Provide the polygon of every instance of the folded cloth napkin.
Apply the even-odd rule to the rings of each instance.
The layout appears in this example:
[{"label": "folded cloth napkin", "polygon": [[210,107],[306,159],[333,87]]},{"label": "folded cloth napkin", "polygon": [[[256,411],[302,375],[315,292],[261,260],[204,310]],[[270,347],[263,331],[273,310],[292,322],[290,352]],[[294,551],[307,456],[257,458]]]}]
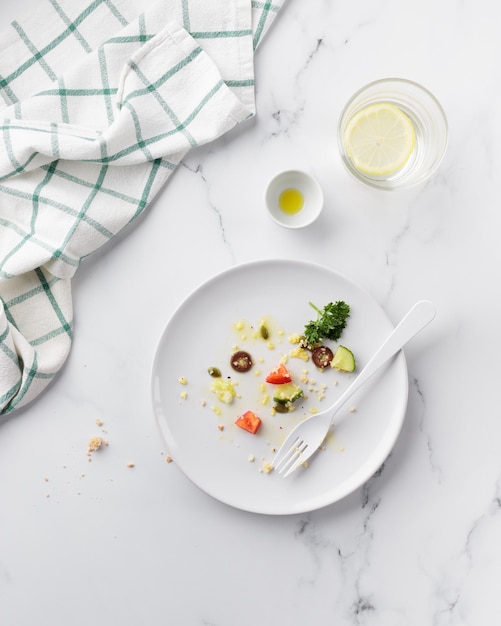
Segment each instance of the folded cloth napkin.
[{"label": "folded cloth napkin", "polygon": [[71,280],[82,259],[100,247],[142,213],[189,150],[216,138],[254,114],[254,52],[285,0],[161,0],[43,0],[34,14],[14,23],[0,38],[0,112],[1,116],[0,169],[0,412],[6,413],[29,403],[50,383],[64,364],[71,346],[73,330]]}]

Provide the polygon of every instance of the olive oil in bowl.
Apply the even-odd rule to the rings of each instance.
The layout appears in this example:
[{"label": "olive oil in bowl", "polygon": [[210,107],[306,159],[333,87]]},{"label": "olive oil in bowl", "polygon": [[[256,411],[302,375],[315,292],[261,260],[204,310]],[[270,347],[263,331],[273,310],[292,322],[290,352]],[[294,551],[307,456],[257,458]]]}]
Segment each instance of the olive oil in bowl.
[{"label": "olive oil in bowl", "polygon": [[280,193],[279,198],[279,206],[282,211],[288,215],[294,215],[303,209],[304,205],[304,197],[302,193],[298,189],[294,188],[286,188]]}]

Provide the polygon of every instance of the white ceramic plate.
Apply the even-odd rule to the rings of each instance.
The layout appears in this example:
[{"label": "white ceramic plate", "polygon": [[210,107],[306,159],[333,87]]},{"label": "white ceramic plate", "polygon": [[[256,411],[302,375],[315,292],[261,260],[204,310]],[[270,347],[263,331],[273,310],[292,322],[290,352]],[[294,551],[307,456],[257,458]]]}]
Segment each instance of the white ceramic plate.
[{"label": "white ceramic plate", "polygon": [[[287,479],[263,470],[291,427],[312,408],[322,409],[335,400],[356,374],[339,373],[332,369],[320,373],[311,362],[289,357],[287,366],[307,397],[298,403],[295,411],[286,415],[272,415],[272,402],[263,406],[264,391],[273,390],[263,379],[293,347],[287,339],[293,334],[302,332],[306,323],[317,315],[307,302],[311,301],[321,308],[331,301],[343,300],[351,306],[351,315],[340,341],[354,352],[360,370],[394,327],[385,313],[370,295],[344,277],[323,266],[292,260],[265,260],[238,266],[222,273],[204,283],[184,301],[167,324],[159,342],[152,369],[152,395],[154,412],[169,454],[188,478],[206,493],[227,504],[248,511],[265,514],[293,514],[314,510],[335,502],[357,489],[377,471],[391,450],[400,432],[407,406],[408,384],[406,363],[402,352],[356,394],[340,412],[324,449],[320,450],[306,469],[300,469]],[[238,396],[229,406],[219,402],[210,389],[213,380],[207,371],[213,365],[237,383]],[[246,374],[236,374],[228,362],[236,346],[249,352],[254,360],[254,367]],[[262,418],[263,424],[255,436],[234,425],[235,419],[249,408]],[[256,332],[262,319],[266,319],[273,348]],[[179,384],[180,377],[186,377],[187,385]],[[326,386],[323,399],[319,391],[322,385]],[[243,329],[235,329],[240,321]],[[306,376],[309,382],[299,381]]]}]

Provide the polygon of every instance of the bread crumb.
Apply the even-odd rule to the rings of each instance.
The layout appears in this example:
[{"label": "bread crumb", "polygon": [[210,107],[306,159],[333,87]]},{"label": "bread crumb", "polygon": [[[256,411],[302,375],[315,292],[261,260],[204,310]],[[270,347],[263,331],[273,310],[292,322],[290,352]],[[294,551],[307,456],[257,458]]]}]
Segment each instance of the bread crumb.
[{"label": "bread crumb", "polygon": [[218,430],[223,431],[224,429],[224,425],[222,424],[218,424],[218,427],[217,425]]},{"label": "bread crumb", "polygon": [[90,438],[88,445],[88,452],[92,452],[97,450],[101,448],[105,444],[104,440],[100,437],[99,436],[95,436]]},{"label": "bread crumb", "polygon": [[166,463],[170,463],[172,462],[172,458],[171,457],[167,455],[165,461],[166,459]]},{"label": "bread crumb", "polygon": [[129,468],[134,468],[135,466],[135,464],[133,463],[128,463],[127,466]]},{"label": "bread crumb", "polygon": [[47,482],[49,481],[49,478],[48,477],[44,477],[44,481]]},{"label": "bread crumb", "polygon": [[248,461],[250,462],[254,462],[255,460],[255,456],[251,454],[250,456],[249,454]]},{"label": "bread crumb", "polygon": [[100,436],[91,437],[88,443],[88,452],[87,450],[88,461],[91,461],[91,457],[92,453],[98,450],[104,446],[108,446],[108,442],[99,437]]},{"label": "bread crumb", "polygon": [[98,418],[97,420],[96,418],[96,425],[100,427],[103,426],[103,421]]},{"label": "bread crumb", "polygon": [[178,382],[183,385],[185,385],[187,384],[187,380],[184,376],[180,376],[182,377],[179,377]]}]

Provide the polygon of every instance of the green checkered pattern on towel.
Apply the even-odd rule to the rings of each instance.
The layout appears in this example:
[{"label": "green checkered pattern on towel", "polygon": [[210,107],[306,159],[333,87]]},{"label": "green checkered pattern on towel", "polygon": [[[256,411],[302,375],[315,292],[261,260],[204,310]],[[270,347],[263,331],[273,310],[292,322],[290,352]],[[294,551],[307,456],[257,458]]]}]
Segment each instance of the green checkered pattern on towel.
[{"label": "green checkered pattern on towel", "polygon": [[204,0],[92,0],[85,4],[77,0],[42,0],[36,13],[13,25],[0,36],[0,402],[0,412],[6,413],[26,405],[43,391],[60,370],[70,350],[73,332],[71,279],[81,262],[141,214],[191,148],[211,141],[255,114],[253,54],[284,1]]}]

